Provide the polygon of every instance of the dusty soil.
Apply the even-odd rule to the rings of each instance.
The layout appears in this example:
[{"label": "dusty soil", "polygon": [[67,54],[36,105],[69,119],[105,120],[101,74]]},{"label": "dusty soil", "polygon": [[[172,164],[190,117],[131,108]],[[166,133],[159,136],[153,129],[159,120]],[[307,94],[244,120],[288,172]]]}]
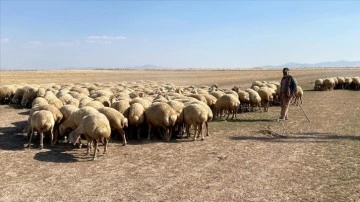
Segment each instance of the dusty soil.
[{"label": "dusty soil", "polygon": [[[51,149],[47,143],[44,150],[38,150],[36,144],[30,149],[23,148],[29,139],[22,132],[28,117],[28,110],[0,104],[0,197],[0,201],[233,201],[360,201],[360,91],[339,90],[323,92],[311,91],[314,79],[332,76],[360,76],[360,69],[304,70],[291,71],[305,91],[303,109],[311,121],[309,124],[300,106],[290,107],[290,120],[285,122],[276,122],[279,112],[279,107],[273,106],[266,114],[261,112],[237,114],[237,119],[231,121],[215,120],[210,123],[210,136],[203,141],[191,141],[187,139],[178,139],[167,142],[159,140],[143,141],[129,140],[128,146],[121,146],[121,140],[112,140],[107,154],[100,156],[95,162],[85,155],[85,149],[79,149],[67,144],[60,144]],[[100,70],[98,71],[0,71],[0,84],[23,83],[111,82],[149,80],[173,83],[177,85],[210,85],[217,82],[223,88],[235,85],[249,87],[253,80],[280,80],[281,70],[208,71],[128,71]]]}]

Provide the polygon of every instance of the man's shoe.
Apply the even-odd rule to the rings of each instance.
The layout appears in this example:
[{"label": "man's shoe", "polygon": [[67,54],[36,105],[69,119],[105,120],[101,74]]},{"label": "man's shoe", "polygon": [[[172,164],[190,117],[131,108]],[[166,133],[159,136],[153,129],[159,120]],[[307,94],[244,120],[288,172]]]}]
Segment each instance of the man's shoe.
[{"label": "man's shoe", "polygon": [[279,116],[278,121],[284,121],[287,120],[283,117],[280,117]]}]

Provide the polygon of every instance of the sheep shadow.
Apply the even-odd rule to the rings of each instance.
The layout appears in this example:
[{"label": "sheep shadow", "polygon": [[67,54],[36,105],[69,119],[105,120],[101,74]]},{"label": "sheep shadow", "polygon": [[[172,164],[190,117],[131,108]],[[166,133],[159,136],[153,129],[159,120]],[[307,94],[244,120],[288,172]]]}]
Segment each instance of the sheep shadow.
[{"label": "sheep shadow", "polygon": [[277,122],[277,119],[269,119],[259,118],[251,119],[235,118],[233,119],[227,119],[229,120],[221,119],[217,119],[213,121],[216,122],[232,122],[237,123],[235,122],[244,123],[261,122]]},{"label": "sheep shadow", "polygon": [[[267,130],[263,130],[259,131],[256,131],[257,135],[252,136],[248,135],[247,136],[239,135],[235,135],[230,137],[230,139],[240,141],[253,140],[253,141],[276,142],[282,142],[286,143],[293,142],[291,143],[308,142],[335,142],[345,140],[360,141],[360,135],[340,135],[325,133],[310,132],[304,133],[279,134],[273,131]],[[264,135],[259,136],[258,133],[262,133]]]},{"label": "sheep shadow", "polygon": [[3,150],[23,150],[24,148],[24,143],[25,145],[28,141],[27,140],[27,136],[23,133],[22,132],[23,128],[27,125],[27,121],[20,121],[11,123],[13,125],[12,126],[0,128],[0,149]]},{"label": "sheep shadow", "polygon": [[34,159],[40,161],[45,162],[64,163],[70,163],[79,162],[78,157],[75,157],[73,154],[65,153],[64,152],[69,150],[70,147],[65,149],[63,148],[53,148],[50,150],[42,152],[39,152],[35,154]]}]

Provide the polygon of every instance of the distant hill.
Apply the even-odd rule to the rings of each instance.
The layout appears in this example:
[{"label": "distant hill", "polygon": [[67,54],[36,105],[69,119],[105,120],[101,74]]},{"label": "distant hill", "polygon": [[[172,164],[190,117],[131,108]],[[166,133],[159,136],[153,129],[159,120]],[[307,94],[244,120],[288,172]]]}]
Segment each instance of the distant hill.
[{"label": "distant hill", "polygon": [[262,67],[269,68],[281,68],[285,67],[294,68],[309,68],[314,67],[312,68],[321,67],[319,68],[332,67],[336,68],[341,67],[360,67],[360,61],[348,61],[343,60],[339,61],[328,62],[312,63],[314,64],[306,63],[295,63],[293,62],[280,65],[267,65]]}]

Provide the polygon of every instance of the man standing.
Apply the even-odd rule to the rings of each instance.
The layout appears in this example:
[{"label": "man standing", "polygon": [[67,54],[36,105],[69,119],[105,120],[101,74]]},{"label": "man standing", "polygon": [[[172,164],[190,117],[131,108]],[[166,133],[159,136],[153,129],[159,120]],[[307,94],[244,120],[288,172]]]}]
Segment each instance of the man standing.
[{"label": "man standing", "polygon": [[282,79],[280,83],[280,95],[281,111],[279,119],[278,118],[279,121],[288,120],[288,109],[290,101],[297,89],[297,82],[294,77],[289,74],[289,68],[283,68],[283,75]]}]

